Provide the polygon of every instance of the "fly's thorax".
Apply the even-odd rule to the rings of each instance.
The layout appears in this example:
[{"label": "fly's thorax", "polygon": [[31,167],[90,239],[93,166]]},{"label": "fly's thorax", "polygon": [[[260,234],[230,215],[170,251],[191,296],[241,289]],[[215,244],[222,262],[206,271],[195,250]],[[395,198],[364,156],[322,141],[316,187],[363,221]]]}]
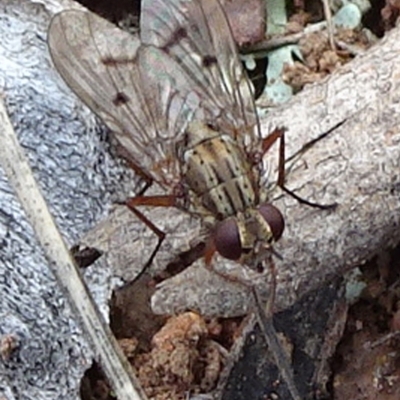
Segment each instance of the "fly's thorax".
[{"label": "fly's thorax", "polygon": [[284,229],[284,220],[282,215],[276,207],[268,203],[264,203],[257,207],[248,209],[243,212],[239,212],[236,216],[230,217],[218,223],[215,229],[214,236],[214,243],[217,250],[220,254],[226,258],[239,261],[251,267],[255,267],[266,257],[266,253],[270,251],[271,245],[281,237]]},{"label": "fly's thorax", "polygon": [[185,141],[182,152],[183,172],[185,183],[191,192],[200,199],[201,205],[214,215],[218,219],[223,219],[255,206],[258,202],[258,179],[252,165],[243,149],[239,145],[231,136],[222,132],[210,125],[196,121],[189,125],[186,132]]}]

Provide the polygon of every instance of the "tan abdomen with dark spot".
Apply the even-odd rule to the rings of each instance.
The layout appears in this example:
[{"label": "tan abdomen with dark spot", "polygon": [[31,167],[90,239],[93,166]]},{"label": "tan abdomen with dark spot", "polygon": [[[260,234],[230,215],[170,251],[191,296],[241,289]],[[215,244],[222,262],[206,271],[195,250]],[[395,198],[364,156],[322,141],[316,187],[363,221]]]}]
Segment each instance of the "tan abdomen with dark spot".
[{"label": "tan abdomen with dark spot", "polygon": [[187,133],[188,137],[188,144],[183,156],[185,165],[185,181],[188,186],[199,198],[203,206],[217,217],[222,219],[254,206],[258,200],[253,184],[253,171],[243,152],[229,135],[225,135],[215,131],[204,125],[198,123],[190,127]]}]

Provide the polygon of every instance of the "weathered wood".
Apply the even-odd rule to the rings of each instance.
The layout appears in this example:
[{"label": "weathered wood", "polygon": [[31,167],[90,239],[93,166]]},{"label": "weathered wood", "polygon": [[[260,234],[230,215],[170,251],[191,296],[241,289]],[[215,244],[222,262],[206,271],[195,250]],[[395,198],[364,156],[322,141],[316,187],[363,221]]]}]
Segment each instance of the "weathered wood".
[{"label": "weathered wood", "polygon": [[[287,104],[275,110],[262,120],[262,127],[265,133],[277,126],[284,126],[288,129],[286,137],[288,159],[309,142],[342,123],[340,127],[335,129],[295,160],[288,162],[287,186],[304,198],[324,204],[338,202],[338,208],[333,211],[323,211],[302,205],[278,189],[273,192],[274,202],[284,213],[286,221],[285,233],[275,247],[284,259],[274,261],[279,272],[276,308],[283,309],[297,300],[308,291],[317,288],[324,282],[370,259],[385,249],[394,246],[399,242],[400,224],[400,178],[399,172],[400,156],[399,103],[400,89],[398,82],[399,69],[398,44],[399,30],[394,30],[365,54],[334,73],[331,77],[306,89]],[[227,304],[226,296],[221,304],[215,305],[217,291],[211,288],[211,280],[216,280],[220,290],[228,291],[226,282],[214,277],[207,281],[198,270],[188,269],[183,275],[165,283],[154,299],[158,313],[197,306],[202,312],[212,312],[207,309],[210,297],[214,299],[212,310],[223,309],[227,315],[248,311],[243,302],[248,296],[237,288],[237,301],[232,295],[232,304]],[[273,157],[274,149],[267,154]]]}]

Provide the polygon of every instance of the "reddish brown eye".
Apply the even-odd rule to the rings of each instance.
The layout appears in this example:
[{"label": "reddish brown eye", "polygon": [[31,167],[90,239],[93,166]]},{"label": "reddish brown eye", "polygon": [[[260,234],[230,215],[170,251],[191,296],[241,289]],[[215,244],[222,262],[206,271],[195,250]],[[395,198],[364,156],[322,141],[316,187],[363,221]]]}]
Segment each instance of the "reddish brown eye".
[{"label": "reddish brown eye", "polygon": [[230,218],[221,222],[218,226],[215,233],[214,243],[216,248],[220,255],[228,259],[233,260],[238,260],[240,257],[242,252],[239,233],[238,227],[235,218]]},{"label": "reddish brown eye", "polygon": [[282,235],[285,226],[284,219],[280,211],[274,206],[267,203],[265,203],[259,206],[259,211],[263,217],[270,227],[275,241],[277,241]]}]

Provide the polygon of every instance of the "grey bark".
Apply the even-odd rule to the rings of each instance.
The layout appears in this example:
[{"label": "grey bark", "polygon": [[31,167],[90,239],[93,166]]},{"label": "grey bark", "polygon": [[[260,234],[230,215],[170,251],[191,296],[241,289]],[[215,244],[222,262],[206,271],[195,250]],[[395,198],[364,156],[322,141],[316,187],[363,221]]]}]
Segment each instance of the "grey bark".
[{"label": "grey bark", "polygon": [[[280,273],[276,309],[283,309],[323,282],[369,259],[384,249],[399,243],[400,174],[399,89],[400,59],[400,30],[394,30],[383,41],[324,81],[310,87],[262,120],[263,131],[268,132],[278,125],[287,127],[287,153],[293,154],[309,141],[341,122],[345,122],[294,162],[289,162],[288,187],[304,197],[322,203],[338,202],[337,210],[328,212],[307,208],[276,189],[270,193],[274,203],[282,209],[286,218],[286,229],[283,237],[275,247],[284,259],[274,261]],[[56,2],[42,4],[11,0],[1,0],[0,5],[0,84],[15,128],[30,160],[46,199],[67,242],[72,245],[103,218],[116,197],[121,198],[134,183],[111,155],[94,118],[61,81],[51,66],[46,45],[46,30],[52,13],[59,8]],[[0,365],[0,393],[8,399],[77,399],[81,376],[91,362],[92,356],[68,306],[48,269],[35,237],[5,179],[0,177],[0,232],[2,243],[0,250],[0,335],[15,335],[20,348]],[[125,214],[110,235],[110,221],[102,232],[108,232],[100,243],[96,232],[97,246],[109,252],[95,265],[85,272],[86,281],[104,315],[108,314],[107,301],[113,288],[110,276],[117,275],[130,280],[140,271],[156,243],[156,237],[131,215],[117,209],[113,215]],[[195,308],[206,314],[239,315],[249,311],[246,292],[196,265],[163,285],[152,302],[157,312],[167,312],[188,307]],[[149,210],[152,221],[169,234],[156,258],[154,268],[160,270],[195,237],[198,223],[175,210]],[[213,261],[216,268],[224,263],[220,259]],[[259,284],[268,290],[265,280]],[[84,242],[94,242],[87,237]]]},{"label": "grey bark", "polygon": [[[34,4],[29,2],[1,1],[0,6],[0,26],[2,39],[0,47],[0,87],[15,129],[30,161],[40,185],[66,241],[71,246],[85,230],[89,230],[107,209],[113,190],[119,186],[120,169],[108,154],[107,147],[91,114],[77,102],[56,74],[51,64],[47,50],[46,37],[47,28],[53,12],[62,9],[59,3]],[[0,281],[1,292],[0,315],[0,339],[11,337],[16,341],[17,349],[8,355],[3,355],[0,365],[0,392],[6,399],[78,399],[80,381],[85,370],[91,365],[93,356],[70,308],[49,270],[39,244],[3,174],[0,179],[1,240]],[[107,301],[111,293],[110,275],[106,269],[93,269],[86,274],[86,281],[107,321],[108,315]]]}]

